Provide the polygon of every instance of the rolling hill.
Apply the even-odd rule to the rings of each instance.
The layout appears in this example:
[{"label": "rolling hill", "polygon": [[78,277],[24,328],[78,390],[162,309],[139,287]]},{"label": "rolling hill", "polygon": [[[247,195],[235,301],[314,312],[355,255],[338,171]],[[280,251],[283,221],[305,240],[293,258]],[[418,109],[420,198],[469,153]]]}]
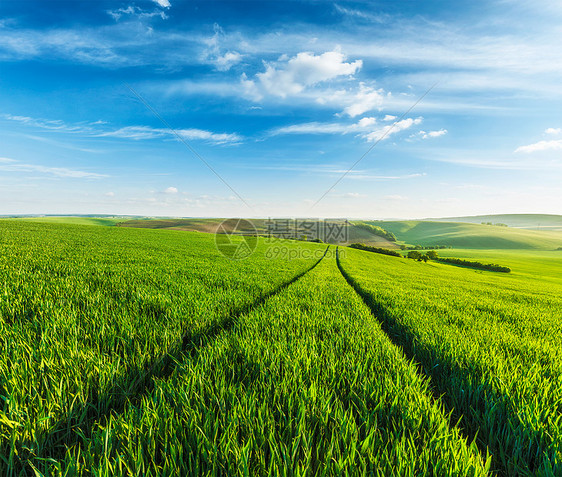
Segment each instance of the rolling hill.
[{"label": "rolling hill", "polygon": [[437,218],[428,219],[426,220],[441,222],[458,222],[480,224],[490,222],[496,224],[500,223],[512,227],[539,230],[562,230],[562,215],[544,214],[501,214],[499,215],[483,215],[459,217]]},{"label": "rolling hill", "polygon": [[366,222],[380,226],[396,235],[398,241],[413,245],[432,246],[443,245],[455,248],[486,249],[521,249],[552,250],[562,247],[562,233],[558,231],[540,231],[508,227],[486,225],[470,223],[435,221],[384,221]]},{"label": "rolling hill", "polygon": [[[364,221],[364,223],[380,226],[397,236],[398,245],[351,223],[347,229],[347,239],[341,244],[348,244],[357,242],[372,246],[393,249],[399,248],[399,244],[429,246],[444,246],[465,249],[488,249],[507,250],[511,249],[542,250],[555,250],[562,246],[562,216],[538,214],[510,214],[506,215],[486,215],[467,217],[415,220]],[[219,226],[226,219],[218,218],[188,218],[112,216],[39,216],[31,217],[20,217],[18,220],[81,225],[94,225],[191,231],[215,234]],[[267,235],[267,219],[249,219],[259,235]],[[311,239],[312,235],[304,229],[299,229],[294,236],[300,238],[304,235]],[[225,230],[230,232],[237,222],[237,218],[226,222]],[[482,222],[501,223],[509,226],[483,225]],[[541,223],[540,230],[534,230],[532,225]],[[251,227],[243,232],[255,233]]]}]

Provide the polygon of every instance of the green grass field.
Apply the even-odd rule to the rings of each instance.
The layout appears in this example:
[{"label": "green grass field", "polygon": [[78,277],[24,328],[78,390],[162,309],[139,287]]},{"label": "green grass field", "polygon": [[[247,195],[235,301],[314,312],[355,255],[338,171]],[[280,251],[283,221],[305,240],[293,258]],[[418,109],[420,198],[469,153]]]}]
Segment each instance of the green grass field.
[{"label": "green grass field", "polygon": [[480,249],[516,249],[539,250],[554,250],[562,246],[562,231],[529,230],[511,227],[505,227],[465,223],[426,221],[388,221],[378,222],[369,222],[380,226],[396,235],[398,240],[407,244],[414,245],[430,246],[443,245],[455,248]]},{"label": "green grass field", "polygon": [[433,262],[421,262],[342,247],[322,244],[260,240],[251,258],[234,262],[220,255],[212,233],[2,220],[0,230],[0,475],[381,475],[413,476],[562,475],[562,327],[562,252],[525,249],[472,248],[439,250],[440,255],[509,265],[511,274],[480,271]]}]

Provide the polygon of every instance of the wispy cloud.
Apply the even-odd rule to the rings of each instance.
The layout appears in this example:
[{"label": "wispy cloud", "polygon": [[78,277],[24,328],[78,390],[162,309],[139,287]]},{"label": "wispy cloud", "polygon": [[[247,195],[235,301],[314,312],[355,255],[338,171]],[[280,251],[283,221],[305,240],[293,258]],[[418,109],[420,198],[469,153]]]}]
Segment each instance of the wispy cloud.
[{"label": "wispy cloud", "polygon": [[378,23],[382,23],[390,17],[382,15],[375,15],[371,13],[362,10],[350,8],[335,4],[334,7],[337,12],[343,15],[352,17],[371,22]]},{"label": "wispy cloud", "polygon": [[344,122],[326,123],[313,122],[298,124],[282,127],[272,130],[269,134],[273,136],[289,134],[347,134],[354,133],[370,142],[378,140],[382,138],[387,139],[393,135],[417,125],[421,124],[424,118],[406,118],[392,124],[379,125],[374,117],[365,117],[355,123],[349,124]]},{"label": "wispy cloud", "polygon": [[[108,124],[102,121],[86,122],[75,124],[69,124],[59,120],[54,120],[40,119],[23,116],[17,116],[5,114],[0,117],[10,121],[18,122],[28,126],[47,130],[55,132],[60,132],[78,134],[89,137],[112,137],[136,140],[147,140],[168,137],[172,138],[175,137],[174,133],[170,130],[162,128],[154,128],[146,126],[128,126],[116,129],[109,129]],[[188,140],[203,140],[211,143],[220,144],[238,144],[244,139],[236,133],[220,133],[194,128],[189,128],[185,129],[175,129],[179,135]]]},{"label": "wispy cloud", "polygon": [[365,180],[384,181],[407,180],[426,176],[426,172],[420,172],[397,175],[390,175],[378,174],[365,170],[351,170],[345,169],[343,165],[339,167],[329,164],[317,164],[313,165],[275,165],[257,166],[253,165],[249,168],[256,169],[278,171],[288,171],[327,175],[331,176],[338,177],[347,172],[346,179]]},{"label": "wispy cloud", "polygon": [[501,150],[492,151],[488,150],[480,150],[450,149],[438,148],[440,149],[422,150],[418,151],[417,156],[421,159],[446,163],[456,165],[484,169],[508,170],[521,171],[549,171],[553,172],[562,170],[562,159],[554,157],[548,157],[538,154],[530,160],[528,154],[517,154],[511,153]]},{"label": "wispy cloud", "polygon": [[52,167],[34,164],[27,164],[11,158],[0,158],[0,170],[6,172],[40,173],[54,176],[64,178],[91,179],[98,179],[108,177],[107,175],[71,169],[59,167]]},{"label": "wispy cloud", "polygon": [[168,19],[167,15],[161,10],[151,11],[150,12],[142,9],[136,6],[129,6],[125,8],[121,8],[114,10],[107,10],[108,15],[110,15],[115,21],[119,21],[123,17],[135,17],[139,19],[143,19],[155,17],[159,17],[162,19]]},{"label": "wispy cloud", "polygon": [[[175,138],[175,134],[170,130],[162,128],[153,128],[145,126],[129,126],[115,130],[97,133],[95,136],[102,137],[112,137],[136,140],[143,140],[161,138]],[[233,133],[215,133],[210,131],[198,129],[175,129],[176,133],[188,140],[203,140],[218,144],[236,144],[241,142],[243,138],[237,134]]]},{"label": "wispy cloud", "polygon": [[[400,175],[381,175],[365,173],[351,171],[346,177],[346,179],[366,180],[387,181],[404,180],[417,178],[426,176],[426,173],[416,173]],[[342,170],[341,173],[346,172]]]},{"label": "wispy cloud", "polygon": [[332,191],[329,195],[330,197],[348,199],[353,199],[366,198],[367,196],[366,194],[354,192],[340,193],[341,192]]}]

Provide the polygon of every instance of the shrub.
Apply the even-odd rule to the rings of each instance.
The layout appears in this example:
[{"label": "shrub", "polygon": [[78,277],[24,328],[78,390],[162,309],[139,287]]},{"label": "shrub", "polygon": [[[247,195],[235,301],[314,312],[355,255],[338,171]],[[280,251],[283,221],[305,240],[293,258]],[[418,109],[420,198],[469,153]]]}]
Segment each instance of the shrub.
[{"label": "shrub", "polygon": [[386,230],[381,227],[368,224],[360,222],[361,223],[354,223],[353,225],[362,229],[370,232],[378,236],[385,238],[390,241],[396,242],[396,237],[393,233]]},{"label": "shrub", "polygon": [[428,259],[432,260],[436,260],[438,259],[438,255],[436,251],[434,250],[429,250],[426,254],[428,258]]},{"label": "shrub", "polygon": [[349,245],[349,247],[366,251],[393,256],[400,257],[402,256],[397,252],[396,251],[387,249],[374,247],[366,245],[362,243],[354,243]]},{"label": "shrub", "polygon": [[475,261],[471,261],[455,258],[441,258],[437,260],[440,262],[447,263],[461,266],[478,269],[491,271],[508,273],[511,272],[511,268],[495,264],[484,264],[480,262]]}]

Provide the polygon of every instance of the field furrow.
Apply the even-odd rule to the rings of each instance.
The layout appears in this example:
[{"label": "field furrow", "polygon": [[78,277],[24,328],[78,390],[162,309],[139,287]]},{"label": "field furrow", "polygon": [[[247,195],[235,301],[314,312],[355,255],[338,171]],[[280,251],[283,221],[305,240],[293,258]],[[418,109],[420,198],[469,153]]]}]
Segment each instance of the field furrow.
[{"label": "field furrow", "polygon": [[351,250],[341,262],[342,271],[382,323],[383,328],[393,341],[402,347],[407,356],[419,363],[454,416],[461,418],[461,424],[468,434],[477,436],[479,446],[492,454],[494,469],[503,475],[558,475],[562,470],[562,364],[558,358],[562,337],[558,323],[561,298],[551,289],[548,294],[531,288],[517,277],[499,277],[492,272],[481,274],[466,270],[449,268],[445,265],[428,264]]},{"label": "field furrow", "polygon": [[431,398],[426,381],[388,339],[368,309],[340,275],[334,257],[327,257],[312,271],[244,315],[195,353],[185,353],[169,378],[155,380],[154,388],[137,402],[128,404],[125,412],[100,421],[92,435],[68,449],[64,459],[50,466],[53,473],[76,472],[86,468],[98,475],[308,475],[486,475],[486,466],[474,445],[466,442],[456,427],[451,426],[439,403]]},{"label": "field furrow", "polygon": [[306,258],[269,260],[265,257],[266,245],[260,244],[252,259],[237,263],[220,256],[213,245],[213,236],[172,232],[139,231],[104,228],[19,223],[0,230],[0,277],[3,288],[0,299],[0,470],[21,468],[21,464],[58,449],[63,453],[67,441],[73,442],[78,434],[88,429],[88,423],[119,409],[151,383],[152,376],[171,372],[182,343],[186,345],[194,339],[204,340],[206,334],[282,288],[315,264],[326,248],[313,244],[303,246],[309,252]]}]

